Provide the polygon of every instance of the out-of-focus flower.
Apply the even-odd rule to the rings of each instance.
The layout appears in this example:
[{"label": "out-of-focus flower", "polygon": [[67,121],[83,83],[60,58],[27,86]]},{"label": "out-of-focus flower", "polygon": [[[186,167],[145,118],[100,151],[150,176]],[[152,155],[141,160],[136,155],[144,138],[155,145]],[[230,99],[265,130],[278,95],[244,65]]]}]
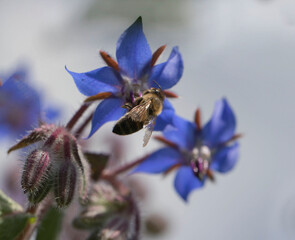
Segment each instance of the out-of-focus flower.
[{"label": "out-of-focus flower", "polygon": [[23,70],[19,70],[13,74],[7,79],[3,81],[3,84],[0,88],[0,136],[6,136],[17,137],[21,134],[30,129],[33,125],[37,123],[40,117],[41,108],[39,95],[36,91],[27,84],[26,79],[26,72]]},{"label": "out-of-focus flower", "polygon": [[[160,47],[153,55],[151,51],[142,29],[142,20],[140,16],[121,36],[117,43],[116,55],[118,63],[103,51],[100,52],[108,66],[97,69],[89,72],[81,73],[77,73],[67,70],[73,78],[80,92],[87,96],[93,96],[88,99],[101,99],[105,98],[98,106],[94,114],[92,121],[92,128],[89,137],[104,124],[109,121],[117,120],[125,114],[126,110],[121,107],[126,103],[135,105],[135,98],[141,96],[144,91],[152,87],[158,87],[158,84],[164,90],[172,87],[178,82],[182,75],[183,69],[183,64],[181,55],[176,47],[174,47],[167,61],[161,64],[155,65],[156,61],[164,49],[165,46]],[[163,130],[166,125],[171,122],[174,113],[174,109],[168,100],[164,100],[163,112],[158,116],[155,128],[155,130]]]},{"label": "out-of-focus flower", "polygon": [[58,127],[52,124],[45,124],[35,129],[29,135],[20,140],[17,144],[10,148],[8,152],[37,143],[35,149],[27,156],[24,167],[22,177],[22,187],[25,193],[27,193],[29,201],[33,204],[36,204],[42,201],[52,189],[54,193],[56,202],[59,207],[65,207],[71,203],[78,184],[79,188],[79,194],[82,201],[85,202],[87,195],[87,189],[89,174],[88,166],[81,151],[76,138],[63,127]]},{"label": "out-of-focus flower", "polygon": [[157,139],[169,145],[153,153],[132,172],[160,173],[167,173],[173,169],[178,168],[174,183],[175,188],[179,195],[186,201],[190,192],[195,189],[202,187],[207,177],[214,181],[213,170],[222,173],[230,171],[235,165],[239,155],[239,145],[235,140],[241,135],[235,134],[236,122],[234,113],[225,98],[216,102],[215,108],[212,116],[208,123],[202,128],[199,117],[199,111],[197,110],[195,122],[190,122],[176,115],[174,116],[173,121],[174,128],[170,126],[163,132],[164,136]]},{"label": "out-of-focus flower", "polygon": [[[39,120],[43,120],[42,111],[42,105],[40,97],[38,92],[30,86],[27,80],[27,71],[24,69],[20,69],[14,73],[6,79],[1,79],[0,92],[0,138],[9,137],[14,138],[24,134],[28,130],[37,125]],[[58,114],[57,110],[53,108],[50,108],[45,117],[50,120],[55,118]]]},{"label": "out-of-focus flower", "polygon": [[76,228],[83,229],[91,229],[94,231],[88,239],[97,240],[103,239],[110,240],[138,239],[140,223],[139,211],[135,200],[130,192],[121,193],[106,182],[99,182],[94,184],[89,196],[89,201],[79,216],[75,219],[73,223]]}]

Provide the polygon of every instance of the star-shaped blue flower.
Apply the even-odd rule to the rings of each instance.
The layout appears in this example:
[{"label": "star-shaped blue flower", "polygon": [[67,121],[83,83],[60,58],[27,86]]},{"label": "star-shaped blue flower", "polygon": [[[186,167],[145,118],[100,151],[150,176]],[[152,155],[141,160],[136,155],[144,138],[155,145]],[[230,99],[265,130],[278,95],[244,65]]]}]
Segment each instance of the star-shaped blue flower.
[{"label": "star-shaped blue flower", "polygon": [[168,146],[153,153],[142,163],[135,168],[132,172],[161,173],[166,173],[175,168],[178,168],[174,183],[175,189],[186,202],[191,191],[202,187],[207,177],[214,181],[212,170],[222,173],[230,171],[236,164],[239,154],[239,145],[235,140],[241,135],[235,134],[236,122],[234,114],[226,99],[223,99],[216,102],[215,108],[212,116],[208,123],[202,129],[199,116],[199,111],[197,111],[195,122],[190,122],[176,115],[174,116],[173,121],[174,127],[169,126],[163,131],[164,137],[157,138],[168,145]]},{"label": "star-shaped blue flower", "polygon": [[[9,137],[13,138],[18,137],[26,133],[26,131],[31,130],[32,127],[37,125],[39,120],[43,120],[40,96],[38,92],[30,86],[27,80],[27,73],[26,69],[22,68],[15,72],[7,78],[1,78],[0,95],[0,138]],[[58,116],[58,110],[54,108],[48,108],[46,116],[46,120],[52,120]]]},{"label": "star-shaped blue flower", "polygon": [[[126,113],[126,109],[121,107],[126,103],[134,103],[134,98],[142,95],[144,91],[152,87],[158,88],[158,84],[164,90],[170,88],[176,84],[182,76],[183,68],[183,61],[177,47],[174,47],[167,61],[161,64],[155,65],[156,61],[164,47],[158,49],[153,55],[151,51],[142,29],[142,20],[140,16],[121,36],[117,42],[116,55],[118,63],[104,52],[100,53],[108,65],[89,72],[81,73],[77,73],[67,70],[73,78],[79,91],[86,96],[94,96],[101,93],[107,92],[111,93],[111,96],[103,100],[98,106],[94,113],[92,121],[92,128],[89,137],[95,133],[101,126],[107,122],[117,120]],[[155,130],[163,130],[167,123],[171,122],[174,112],[172,105],[165,99],[162,113],[157,118]]]}]

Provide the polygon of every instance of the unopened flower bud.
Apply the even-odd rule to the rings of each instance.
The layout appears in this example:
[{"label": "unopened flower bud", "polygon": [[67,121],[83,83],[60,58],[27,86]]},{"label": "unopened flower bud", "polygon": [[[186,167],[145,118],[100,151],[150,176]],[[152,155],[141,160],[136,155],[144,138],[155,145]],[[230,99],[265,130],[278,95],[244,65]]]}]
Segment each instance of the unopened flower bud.
[{"label": "unopened flower bud", "polygon": [[49,171],[50,173],[51,163],[50,158],[48,152],[41,150],[37,149],[37,150],[32,151],[27,158],[26,162],[25,163],[21,184],[23,189],[25,193],[29,192],[34,195],[38,190],[48,179]]},{"label": "unopened flower bud", "polygon": [[64,161],[60,166],[57,172],[54,180],[55,182],[54,186],[54,190],[56,202],[59,207],[65,207],[69,205],[73,198],[75,191],[77,175],[76,169],[74,165],[69,161]]},{"label": "unopened flower bud", "polygon": [[32,192],[28,192],[28,199],[30,203],[35,204],[39,203],[40,202],[46,197],[50,190],[52,186],[50,182],[51,181],[45,181],[39,188]]},{"label": "unopened flower bud", "polygon": [[74,196],[76,188],[76,183],[79,187],[79,192],[80,198],[85,204],[87,201],[89,172],[89,168],[83,154],[80,149],[79,144],[75,136],[68,131],[65,127],[56,126],[52,124],[43,124],[38,128],[34,129],[31,133],[9,149],[9,152],[31,145],[38,142],[38,148],[31,152],[27,158],[24,168],[22,179],[22,187],[27,194],[30,202],[35,204],[41,201],[48,193],[52,187],[55,194],[57,205],[60,207],[64,207],[70,204]]}]

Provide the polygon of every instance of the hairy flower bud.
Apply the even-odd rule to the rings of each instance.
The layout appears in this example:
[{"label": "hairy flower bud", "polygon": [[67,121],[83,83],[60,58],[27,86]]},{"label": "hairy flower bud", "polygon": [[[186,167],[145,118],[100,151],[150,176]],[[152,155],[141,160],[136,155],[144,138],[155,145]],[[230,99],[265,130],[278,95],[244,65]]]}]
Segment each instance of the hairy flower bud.
[{"label": "hairy flower bud", "polygon": [[76,185],[78,185],[80,198],[85,203],[87,199],[88,189],[89,167],[81,151],[77,140],[66,128],[56,126],[52,124],[44,124],[41,126],[33,130],[29,135],[25,137],[9,149],[9,152],[34,144],[38,142],[38,148],[32,151],[27,158],[24,168],[22,179],[22,186],[24,190],[28,195],[29,201],[34,204],[38,203],[45,198],[52,188],[54,192],[57,205],[60,207],[68,206],[72,200],[76,191]]},{"label": "hairy flower bud", "polygon": [[72,200],[74,195],[76,184],[77,177],[77,173],[74,165],[69,161],[64,161],[60,166],[58,170],[54,179],[54,190],[56,202],[59,207],[64,207],[68,205]]},{"label": "hairy flower bud", "polygon": [[51,164],[49,153],[45,151],[37,149],[32,151],[27,158],[24,167],[21,184],[23,189],[25,193],[30,192],[33,194],[38,191],[39,188],[45,183],[48,178],[49,172],[50,172]]},{"label": "hairy flower bud", "polygon": [[51,189],[52,185],[50,181],[46,181],[34,191],[30,192],[28,192],[28,199],[30,203],[35,204],[36,204],[42,201],[47,195]]}]

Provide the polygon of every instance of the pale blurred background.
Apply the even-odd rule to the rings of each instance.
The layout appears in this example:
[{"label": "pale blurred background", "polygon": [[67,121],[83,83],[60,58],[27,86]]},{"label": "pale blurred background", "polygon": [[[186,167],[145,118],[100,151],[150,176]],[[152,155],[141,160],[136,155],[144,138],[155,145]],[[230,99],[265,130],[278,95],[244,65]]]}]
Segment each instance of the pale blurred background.
[{"label": "pale blurred background", "polygon": [[[213,184],[208,182],[203,190],[192,192],[188,205],[180,199],[173,188],[173,174],[167,177],[144,175],[140,178],[147,183],[150,195],[141,206],[143,216],[155,211],[165,215],[169,218],[169,231],[157,239],[164,240],[226,239],[228,240],[295,239],[295,156],[294,152],[295,120],[295,0],[289,0],[126,0],[48,1],[16,1],[0,0],[0,72],[10,73],[19,65],[24,63],[30,67],[35,86],[42,91],[47,102],[53,102],[63,108],[65,118],[60,123],[66,121],[79,106],[84,98],[77,90],[70,76],[64,69],[65,65],[77,72],[89,71],[104,65],[98,54],[98,50],[103,49],[115,56],[115,44],[121,33],[139,16],[143,17],[144,31],[153,51],[161,45],[168,44],[161,61],[166,60],[173,46],[178,45],[183,56],[185,67],[183,79],[172,89],[182,97],[172,102],[178,114],[192,120],[195,109],[200,106],[203,110],[203,120],[207,121],[213,110],[214,102],[224,96],[228,99],[236,114],[238,121],[238,132],[246,134],[241,141],[241,156],[235,170],[228,174],[217,176],[217,182]],[[141,140],[143,133],[141,132],[133,136],[124,138],[126,150],[123,161],[130,161],[156,149],[160,146],[154,140],[143,150]],[[109,123],[96,133],[91,148],[108,152],[108,147],[104,138],[109,137],[113,123]],[[8,164],[9,160],[2,145],[1,168]]]}]

